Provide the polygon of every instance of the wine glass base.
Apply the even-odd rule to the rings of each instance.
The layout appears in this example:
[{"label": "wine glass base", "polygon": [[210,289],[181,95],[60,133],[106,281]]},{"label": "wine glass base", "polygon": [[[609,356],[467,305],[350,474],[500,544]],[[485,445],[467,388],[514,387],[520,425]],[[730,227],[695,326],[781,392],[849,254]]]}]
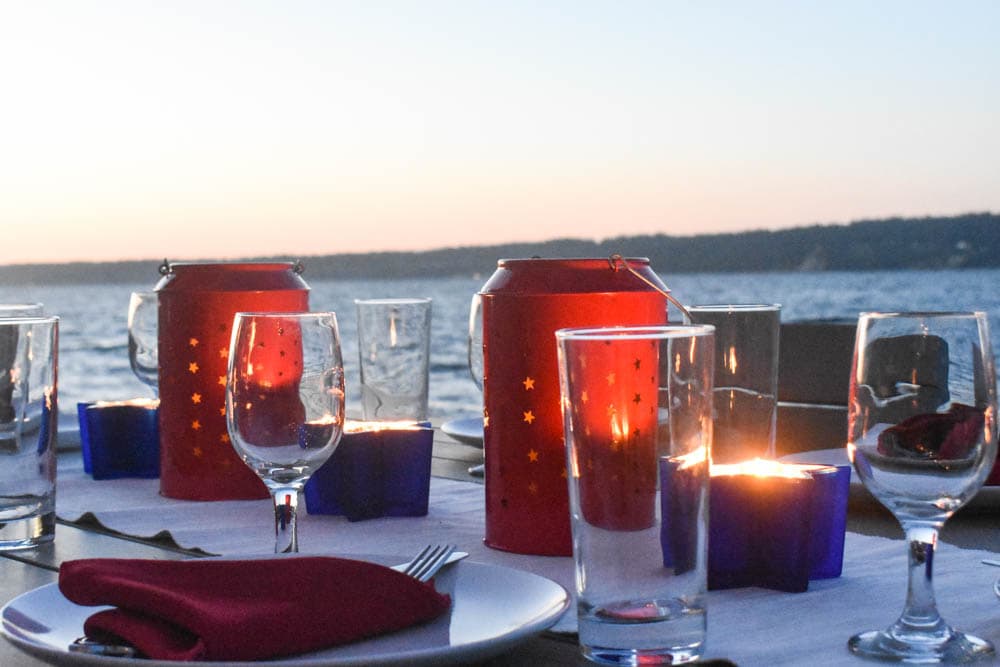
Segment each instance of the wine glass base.
[{"label": "wine glass base", "polygon": [[991,643],[984,639],[956,631],[946,626],[942,633],[908,633],[905,637],[897,636],[893,627],[886,630],[861,633],[850,638],[848,642],[848,649],[857,655],[875,660],[915,664],[966,663],[994,656],[996,651]]}]

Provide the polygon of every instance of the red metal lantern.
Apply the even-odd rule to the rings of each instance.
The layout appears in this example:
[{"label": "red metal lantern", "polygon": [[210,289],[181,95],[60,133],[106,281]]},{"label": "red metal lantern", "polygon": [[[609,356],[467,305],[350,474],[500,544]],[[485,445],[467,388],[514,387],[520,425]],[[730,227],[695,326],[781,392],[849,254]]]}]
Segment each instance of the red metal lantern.
[{"label": "red metal lantern", "polygon": [[517,553],[572,556],[568,492],[555,331],[560,328],[664,324],[667,318],[666,288],[651,269],[647,259],[535,259],[499,260],[497,270],[480,291],[483,318],[486,527],[485,541],[488,546]]},{"label": "red metal lantern", "polygon": [[230,340],[234,314],[241,311],[272,312],[308,311],[308,287],[300,276],[298,266],[287,263],[223,263],[219,264],[172,264],[161,267],[163,277],[157,286],[159,314],[158,351],[160,407],[160,493],[168,497],[199,500],[268,498],[266,486],[238,457],[229,440],[225,412],[225,388]]}]

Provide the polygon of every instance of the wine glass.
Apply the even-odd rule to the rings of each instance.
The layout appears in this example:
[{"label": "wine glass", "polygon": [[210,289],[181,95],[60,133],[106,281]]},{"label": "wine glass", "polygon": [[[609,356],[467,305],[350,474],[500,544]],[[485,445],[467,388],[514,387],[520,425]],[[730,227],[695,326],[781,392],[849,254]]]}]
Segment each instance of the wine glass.
[{"label": "wine glass", "polygon": [[128,310],[128,345],[130,366],[138,379],[152,389],[154,397],[158,397],[158,294],[154,292],[131,292]]},{"label": "wine glass", "polygon": [[[484,366],[482,318],[482,300],[481,295],[477,293],[473,297],[470,304],[467,344],[468,348],[468,363],[470,374],[481,394],[483,390],[484,380]],[[485,472],[484,464],[480,463],[469,467],[467,472],[476,477],[483,477]]]},{"label": "wine glass", "polygon": [[860,633],[847,642],[851,652],[873,658],[903,662],[966,662],[993,655],[995,649],[988,641],[955,630],[943,620],[937,610],[932,583],[932,561],[938,534],[945,521],[980,490],[997,456],[997,403],[995,369],[986,316],[983,312],[960,313],[863,313],[859,319],[850,386],[848,452],[857,473],[870,492],[896,516],[906,533],[909,583],[904,609],[898,620],[886,629]]},{"label": "wine glass", "polygon": [[484,365],[481,297],[478,293],[473,296],[471,301],[468,328],[468,363],[470,374],[479,391],[482,392],[484,380]]},{"label": "wine glass", "polygon": [[237,313],[234,320],[227,371],[226,394],[227,427],[232,444],[239,456],[263,481],[273,497],[275,514],[275,553],[298,552],[296,513],[300,492],[311,474],[331,456],[342,435],[344,416],[344,372],[336,315],[331,312],[314,313]]}]

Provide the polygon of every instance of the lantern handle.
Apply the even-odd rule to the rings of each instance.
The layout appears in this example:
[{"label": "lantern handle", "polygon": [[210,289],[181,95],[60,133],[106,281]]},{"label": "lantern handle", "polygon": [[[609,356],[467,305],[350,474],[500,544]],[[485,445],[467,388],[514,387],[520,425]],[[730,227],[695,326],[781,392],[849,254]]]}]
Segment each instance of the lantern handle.
[{"label": "lantern handle", "polygon": [[658,292],[666,298],[669,303],[674,305],[681,313],[685,324],[691,324],[693,321],[689,312],[670,292],[663,289],[634,269],[622,255],[616,253],[609,256],[608,260],[610,267],[613,271],[617,271],[623,267],[634,276]]},{"label": "lantern handle", "polygon": [[304,273],[305,269],[304,264],[300,258],[294,262],[292,269],[294,273],[300,275]]},{"label": "lantern handle", "polygon": [[167,258],[165,258],[158,268],[158,270],[161,276],[166,276],[172,273],[172,268]]}]

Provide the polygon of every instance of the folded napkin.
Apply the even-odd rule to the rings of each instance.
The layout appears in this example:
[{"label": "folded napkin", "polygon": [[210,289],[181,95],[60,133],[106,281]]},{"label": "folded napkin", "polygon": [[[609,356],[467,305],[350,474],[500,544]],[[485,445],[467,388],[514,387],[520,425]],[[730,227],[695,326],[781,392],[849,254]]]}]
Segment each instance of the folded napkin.
[{"label": "folded napkin", "polygon": [[89,638],[106,643],[128,643],[149,658],[173,660],[256,660],[306,652],[398,630],[437,617],[450,607],[450,597],[417,580],[380,565],[353,560],[324,557],[288,557],[253,560],[201,559],[181,561],[126,559],[84,559],[64,562],[59,572],[59,588],[70,601],[83,605],[111,605],[116,608],[97,612],[86,620],[84,630]]}]

